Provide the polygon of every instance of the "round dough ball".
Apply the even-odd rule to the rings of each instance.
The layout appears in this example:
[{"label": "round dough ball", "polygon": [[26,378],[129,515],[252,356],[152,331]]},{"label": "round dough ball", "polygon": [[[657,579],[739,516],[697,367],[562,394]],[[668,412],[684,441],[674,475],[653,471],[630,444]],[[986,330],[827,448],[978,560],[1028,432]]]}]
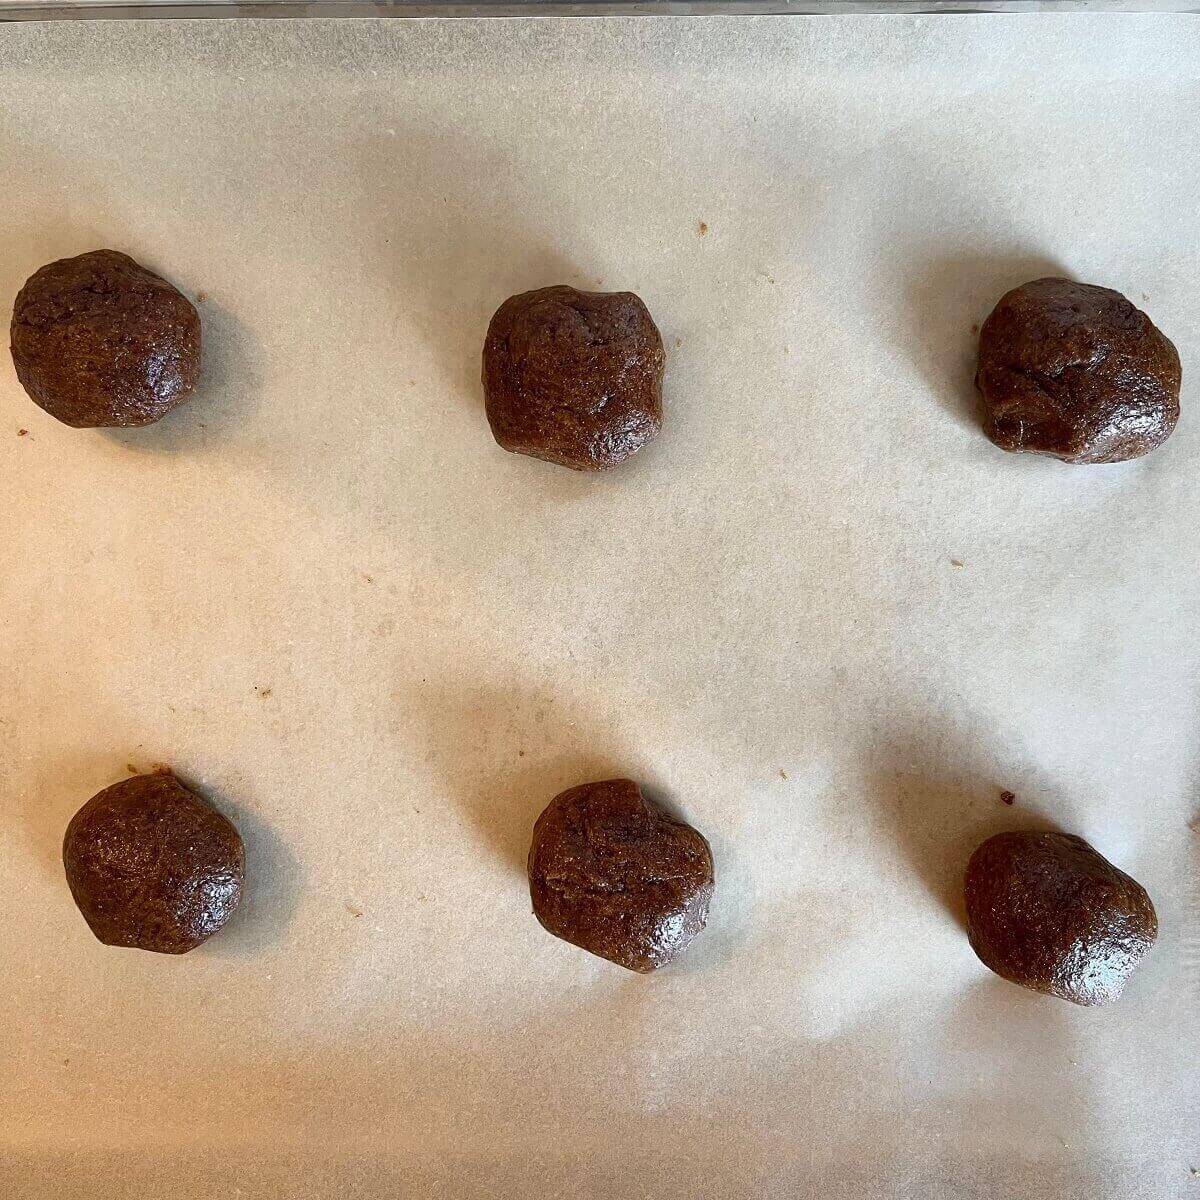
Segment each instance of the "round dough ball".
[{"label": "round dough ball", "polygon": [[199,375],[201,343],[200,320],[195,308],[177,289],[124,254],[105,249],[50,263],[36,272],[17,295],[11,323],[11,349],[18,379],[36,404],[65,424],[81,428],[142,426],[156,421],[191,395]]},{"label": "round dough ball", "polygon": [[1070,463],[1111,463],[1136,458],[1156,448],[1171,434],[1178,420],[1181,367],[1176,349],[1142,312],[1117,291],[1058,278],[1044,278],[1022,285],[1003,296],[981,329],[976,384],[984,401],[986,435],[1003,449],[1053,456]]},{"label": "round dough ball", "polygon": [[1138,883],[1117,869],[1079,837],[1059,833],[1009,832],[990,837],[972,855],[965,875],[965,896],[970,944],[984,964],[1000,976],[1025,987],[1083,1005],[1100,1005],[1116,999],[1136,966],[1157,939],[1157,918],[1150,898]]},{"label": "round dough ball", "polygon": [[637,784],[624,778],[572,787],[552,800],[536,822],[527,864],[534,912],[540,923],[553,935],[633,971],[648,973],[678,957],[704,927],[714,886],[713,859],[707,842],[695,829],[672,818],[642,795]]},{"label": "round dough ball", "polygon": [[660,335],[644,303],[633,293],[586,293],[563,285],[515,295],[501,306],[490,322],[483,354],[483,379],[487,416],[495,438],[504,449],[557,463],[577,470],[598,471],[615,467],[657,436],[662,424],[661,392],[665,358]]},{"label": "round dough ball", "polygon": [[104,944],[179,955],[196,947],[222,927],[240,904],[244,879],[244,848],[235,826],[172,776],[166,773],[136,776],[101,791],[76,813],[65,832],[63,854],[67,880],[76,903],[95,936]]}]

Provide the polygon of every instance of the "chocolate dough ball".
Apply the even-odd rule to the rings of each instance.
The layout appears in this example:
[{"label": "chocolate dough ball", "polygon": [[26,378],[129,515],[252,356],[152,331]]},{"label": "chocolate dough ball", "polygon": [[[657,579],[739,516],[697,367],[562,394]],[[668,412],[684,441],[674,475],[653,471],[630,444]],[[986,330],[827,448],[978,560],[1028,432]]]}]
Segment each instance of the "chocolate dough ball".
[{"label": "chocolate dough ball", "polygon": [[598,471],[617,466],[658,435],[662,420],[661,387],[665,361],[661,337],[644,303],[633,293],[586,293],[563,285],[515,295],[501,306],[490,322],[483,354],[483,380],[488,419],[497,442],[504,448],[579,470]]},{"label": "chocolate dough ball", "polygon": [[643,797],[637,784],[624,778],[573,787],[554,798],[536,821],[527,865],[535,917],[551,934],[633,971],[649,973],[680,955],[705,925],[714,885],[713,859],[707,842],[695,829],[668,816],[660,807]]},{"label": "chocolate dough ball", "polygon": [[984,401],[986,435],[1003,449],[1053,456],[1070,463],[1114,463],[1142,456],[1164,442],[1178,423],[1181,368],[1177,350],[1143,313],[1117,291],[1058,278],[1044,278],[1022,285],[1003,296],[981,329],[976,384]]},{"label": "chocolate dough ball", "polygon": [[104,944],[180,955],[196,947],[222,927],[239,905],[244,881],[244,846],[234,826],[170,774],[139,775],[102,790],[78,811],[67,827],[63,849],[67,880],[74,899],[95,936]]},{"label": "chocolate dough ball", "polygon": [[50,263],[36,272],[17,295],[11,323],[11,349],[18,379],[35,403],[65,424],[75,427],[124,427],[151,424],[184,401],[195,388],[199,372],[201,336],[199,317],[194,307],[177,289],[124,254],[105,249]]},{"label": "chocolate dough ball", "polygon": [[1097,1005],[1116,1000],[1134,969],[1156,940],[1158,919],[1145,889],[1106,860],[1081,838],[1060,833],[1008,832],[989,838],[972,855],[965,875],[965,896],[970,944],[984,964],[1003,978],[1031,989],[1084,1005]]}]

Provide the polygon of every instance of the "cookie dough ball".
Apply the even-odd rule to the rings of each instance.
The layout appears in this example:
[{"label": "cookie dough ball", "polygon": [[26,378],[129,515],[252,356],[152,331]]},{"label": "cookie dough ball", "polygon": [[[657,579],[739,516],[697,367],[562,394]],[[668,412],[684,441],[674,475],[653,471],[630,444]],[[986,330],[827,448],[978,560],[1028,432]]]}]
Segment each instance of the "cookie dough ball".
[{"label": "cookie dough ball", "polygon": [[488,419],[495,438],[504,449],[557,463],[577,470],[598,471],[617,466],[658,435],[662,420],[661,391],[665,357],[660,335],[644,303],[634,293],[586,293],[563,285],[515,295],[502,305],[490,322],[483,354],[483,381]]},{"label": "cookie dough ball", "polygon": [[668,816],[660,807],[643,797],[637,784],[625,778],[577,786],[560,794],[544,810],[535,825],[527,864],[535,917],[551,934],[633,971],[647,973],[676,959],[704,927],[714,886],[713,859],[707,842],[695,829]]},{"label": "cookie dough ball", "polygon": [[67,880],[73,897],[93,933],[104,944],[180,955],[199,945],[224,925],[240,902],[244,878],[244,849],[234,825],[170,774],[139,775],[105,789],[86,803],[72,819],[65,834],[63,852]]},{"label": "cookie dough ball", "polygon": [[37,405],[67,425],[83,428],[141,426],[157,420],[188,398],[198,380],[201,342],[200,320],[194,306],[173,286],[123,254],[105,249],[54,262],[35,272],[16,297],[11,325],[11,349],[18,379]]},{"label": "cookie dough ball", "polygon": [[1176,349],[1142,312],[1117,291],[1058,278],[1044,278],[1022,285],[1003,296],[981,329],[976,384],[984,400],[986,433],[1000,448],[1052,456],[1071,463],[1111,463],[1136,458],[1156,448],[1171,434],[1178,420],[1181,367]]},{"label": "cookie dough ball", "polygon": [[965,872],[965,896],[970,943],[982,962],[999,976],[1025,987],[1083,1005],[1100,1005],[1116,999],[1136,966],[1156,940],[1158,919],[1145,889],[1106,860],[1081,838],[1058,833],[1008,832],[989,838],[974,853]]}]

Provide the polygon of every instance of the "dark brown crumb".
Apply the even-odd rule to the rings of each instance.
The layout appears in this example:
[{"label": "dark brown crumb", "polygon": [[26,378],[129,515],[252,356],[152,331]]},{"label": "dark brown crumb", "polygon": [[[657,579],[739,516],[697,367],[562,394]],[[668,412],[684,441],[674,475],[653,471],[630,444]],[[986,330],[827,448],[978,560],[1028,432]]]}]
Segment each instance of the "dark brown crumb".
[{"label": "dark brown crumb", "polygon": [[1009,790],[1002,790],[1000,794],[1000,799],[1002,803],[1010,806],[1014,804],[1016,798],[1014,793]]},{"label": "dark brown crumb", "polygon": [[355,918],[360,918],[363,914],[363,910],[360,908],[346,901],[345,906],[348,912]]},{"label": "dark brown crumb", "polygon": [[679,348],[683,345],[682,339],[677,337],[675,340],[675,348]]},{"label": "dark brown crumb", "polygon": [[518,752],[519,757],[523,757],[525,756],[525,752],[523,749],[519,749]]},{"label": "dark brown crumb", "polygon": [[204,303],[208,299],[207,292],[201,291],[196,294],[196,301],[199,303]]},{"label": "dark brown crumb", "polygon": [[976,336],[980,330],[980,325],[977,323],[972,323],[971,327],[971,333]]},{"label": "dark brown crumb", "polygon": [[17,431],[17,437],[23,437],[28,435],[28,430],[20,427]]},{"label": "dark brown crumb", "polygon": [[362,573],[362,577],[365,582],[369,584],[373,584],[374,582],[373,578],[370,574]]},{"label": "dark brown crumb", "polygon": [[788,776],[786,771],[780,768],[779,775],[783,780],[787,780]]},{"label": "dark brown crumb", "polygon": [[132,775],[136,775],[140,773],[138,767],[131,763],[127,763],[127,771]]},{"label": "dark brown crumb", "polygon": [[708,224],[702,220],[698,222],[698,236],[705,236],[708,231]]},{"label": "dark brown crumb", "polygon": [[264,699],[270,697],[272,694],[273,689],[271,687],[259,689],[259,695],[260,699]]},{"label": "dark brown crumb", "polygon": [[957,568],[963,568],[965,564],[962,560],[952,558],[950,561],[950,566]]}]

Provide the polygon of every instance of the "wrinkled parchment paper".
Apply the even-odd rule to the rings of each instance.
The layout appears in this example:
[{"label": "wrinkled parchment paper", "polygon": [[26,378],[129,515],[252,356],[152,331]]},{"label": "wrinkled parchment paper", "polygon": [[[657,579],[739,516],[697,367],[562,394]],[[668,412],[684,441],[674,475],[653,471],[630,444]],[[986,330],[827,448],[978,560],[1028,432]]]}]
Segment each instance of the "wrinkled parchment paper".
[{"label": "wrinkled parchment paper", "polygon": [[[102,245],[128,251],[196,298],[207,338],[203,388],[160,427],[117,433],[70,431],[35,409],[0,362],[0,963],[0,1193],[17,1198],[638,1197],[1174,1198],[1198,1195],[1197,729],[1200,478],[1200,23],[1188,18],[969,18],[78,24],[0,30],[2,308],[40,263]],[[1002,455],[976,431],[971,396],[973,329],[1005,288],[1052,271],[1120,288],[1148,310],[1182,352],[1185,417],[1174,439],[1145,461],[1088,470]],[[478,356],[489,314],[510,292],[557,282],[640,293],[669,347],[665,434],[620,472],[594,479],[500,452],[482,419]],[[680,808],[713,842],[719,882],[710,928],[676,968],[637,978],[547,936],[531,917],[522,864],[534,815],[564,785],[629,774]],[[969,850],[990,831],[1049,823],[1080,833],[1146,885],[1161,914],[1161,942],[1116,1007],[1084,1011],[1001,983],[973,958],[959,921],[957,882]],[[58,854],[68,816],[102,785],[168,763],[237,821],[251,857],[249,899],[234,925],[180,960],[102,948],[70,903]]]}]

